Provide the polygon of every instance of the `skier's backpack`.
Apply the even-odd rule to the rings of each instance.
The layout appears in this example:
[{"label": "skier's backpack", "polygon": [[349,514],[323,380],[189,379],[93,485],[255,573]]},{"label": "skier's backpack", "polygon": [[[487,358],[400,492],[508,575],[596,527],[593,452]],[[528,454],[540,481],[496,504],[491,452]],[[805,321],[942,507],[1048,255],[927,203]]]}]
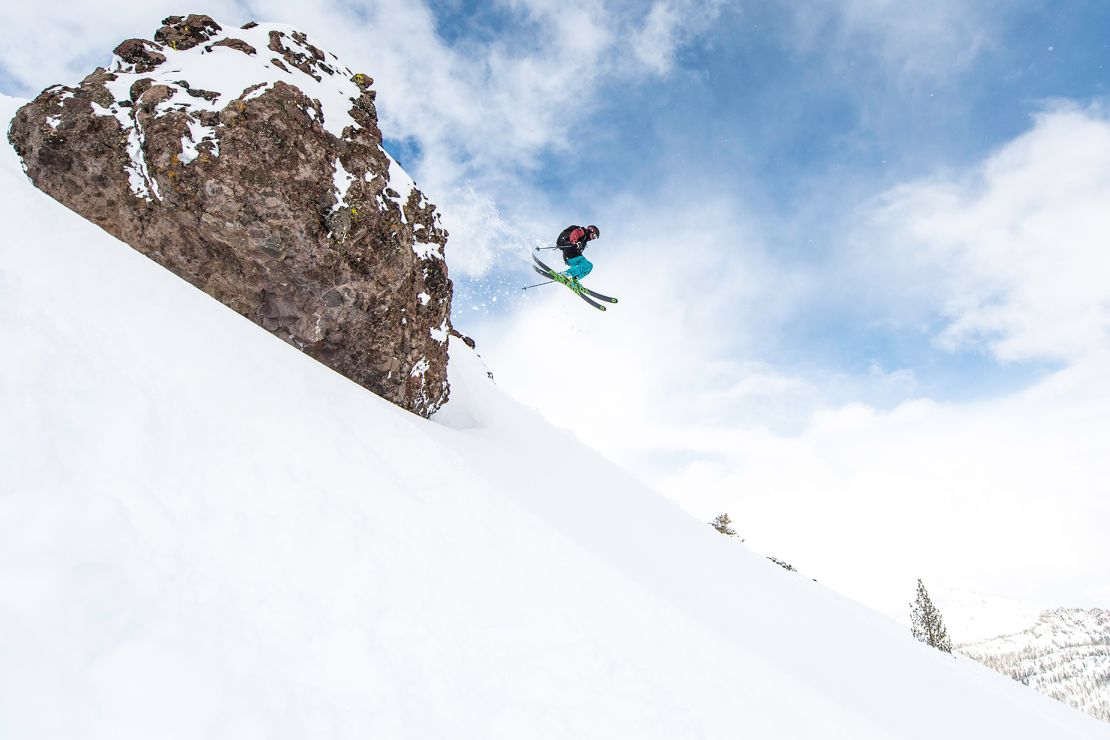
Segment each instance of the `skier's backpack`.
[{"label": "skier's backpack", "polygon": [[570,240],[570,235],[576,230],[581,229],[581,227],[577,225],[571,225],[562,231],[558,237],[556,242],[556,246],[563,247],[567,247],[574,246]]}]

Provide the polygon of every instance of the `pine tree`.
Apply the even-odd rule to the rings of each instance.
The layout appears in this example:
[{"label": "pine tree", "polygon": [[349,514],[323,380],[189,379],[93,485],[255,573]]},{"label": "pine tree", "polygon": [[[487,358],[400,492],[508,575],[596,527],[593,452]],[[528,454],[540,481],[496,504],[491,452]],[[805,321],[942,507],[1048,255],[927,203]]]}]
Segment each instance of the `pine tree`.
[{"label": "pine tree", "polygon": [[731,519],[727,513],[723,513],[712,520],[709,525],[713,526],[720,533],[730,537],[736,537],[737,533],[731,526]]},{"label": "pine tree", "polygon": [[952,646],[939,611],[933,604],[921,579],[917,580],[917,593],[915,601],[911,603],[911,632],[915,638],[945,652],[952,653]]}]

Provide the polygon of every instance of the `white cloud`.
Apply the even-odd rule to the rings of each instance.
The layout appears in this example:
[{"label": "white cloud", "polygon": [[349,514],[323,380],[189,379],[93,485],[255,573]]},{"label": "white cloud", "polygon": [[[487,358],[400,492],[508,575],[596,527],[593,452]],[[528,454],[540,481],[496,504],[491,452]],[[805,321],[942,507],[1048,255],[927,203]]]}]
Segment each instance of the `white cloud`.
[{"label": "white cloud", "polygon": [[676,41],[674,34],[676,24],[674,11],[669,4],[660,2],[654,5],[649,13],[644,27],[633,45],[636,54],[648,69],[659,74],[663,74],[670,70]]},{"label": "white cloud", "polygon": [[[706,520],[727,510],[752,547],[785,559],[825,583],[887,611],[902,608],[919,576],[935,587],[987,590],[1048,605],[1105,606],[1110,523],[1110,344],[1106,333],[1110,286],[1105,234],[1110,234],[1110,126],[1098,111],[1059,108],[1038,117],[1033,128],[969,171],[906,184],[858,210],[860,251],[839,252],[818,276],[776,259],[724,193],[714,206],[661,197],[658,212],[648,215],[620,204],[624,234],[590,249],[598,267],[588,282],[623,301],[600,316],[561,291],[541,298],[505,323],[475,332],[501,384]],[[866,364],[857,378],[781,368],[759,359],[800,312],[842,307],[843,293],[865,305],[859,311],[952,347],[986,348],[1002,360],[1048,358],[1064,365],[1024,390],[985,401],[948,402],[912,397],[922,386],[916,369]],[[889,410],[843,398],[903,398]]]},{"label": "white cloud", "polygon": [[1007,8],[995,3],[969,3],[958,0],[936,0],[926,3],[907,3],[896,0],[805,0],[793,6],[794,42],[802,49],[808,51],[818,48],[835,51],[843,63],[860,65],[856,72],[863,73],[863,65],[877,59],[887,72],[903,80],[935,81],[967,67],[978,55],[991,46],[994,29]]},{"label": "white cloud", "polygon": [[721,10],[722,2],[718,0],[656,0],[644,18],[642,26],[629,34],[629,40],[623,44],[632,50],[646,74],[665,75],[670,72],[679,48],[692,37],[706,31],[716,20]]},{"label": "white cloud", "polygon": [[1110,171],[1110,122],[1099,111],[1062,108],[1037,116],[1034,128],[1003,148],[970,173],[907,184],[886,195],[865,238],[873,242],[872,264],[899,262],[920,268],[915,281],[923,275],[948,323],[938,339],[949,348],[982,344],[1003,361],[1053,360],[1070,361],[1110,347]]}]

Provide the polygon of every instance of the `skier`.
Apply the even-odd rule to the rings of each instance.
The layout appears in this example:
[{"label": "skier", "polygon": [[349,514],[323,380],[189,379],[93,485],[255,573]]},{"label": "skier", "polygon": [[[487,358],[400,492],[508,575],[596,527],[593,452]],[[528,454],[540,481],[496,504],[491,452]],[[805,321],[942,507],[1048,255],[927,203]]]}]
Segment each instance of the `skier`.
[{"label": "skier", "polygon": [[616,304],[617,299],[597,292],[583,286],[578,280],[592,272],[593,266],[582,254],[588,242],[599,238],[599,230],[597,226],[591,225],[584,228],[573,224],[562,231],[556,241],[556,246],[541,249],[560,249],[564,260],[569,268],[564,272],[557,272],[546,264],[533,252],[534,270],[548,279],[545,283],[524,287],[525,290],[553,282],[565,285],[588,304],[601,311],[607,310],[602,303]]},{"label": "skier", "polygon": [[587,242],[600,238],[598,226],[590,225],[584,228],[577,225],[571,225],[562,231],[557,239],[556,244],[561,250],[564,261],[568,268],[563,274],[577,284],[579,280],[589,274],[594,267],[583,255]]}]

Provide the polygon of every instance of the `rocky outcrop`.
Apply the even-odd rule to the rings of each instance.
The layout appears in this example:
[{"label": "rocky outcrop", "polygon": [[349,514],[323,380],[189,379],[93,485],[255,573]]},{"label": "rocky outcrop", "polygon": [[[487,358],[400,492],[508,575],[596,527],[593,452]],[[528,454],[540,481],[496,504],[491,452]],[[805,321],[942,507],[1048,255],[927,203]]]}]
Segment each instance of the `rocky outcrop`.
[{"label": "rocky outcrop", "polygon": [[427,417],[447,399],[447,343],[452,290],[443,256],[447,237],[435,209],[383,149],[371,79],[348,68],[292,27],[253,23],[241,29],[226,29],[207,16],[168,17],[153,41],[133,38],[117,46],[111,66],[97,69],[76,86],[52,86],[18,112],[8,135],[34,185],[264,328],[351,379],[396,404]]}]

